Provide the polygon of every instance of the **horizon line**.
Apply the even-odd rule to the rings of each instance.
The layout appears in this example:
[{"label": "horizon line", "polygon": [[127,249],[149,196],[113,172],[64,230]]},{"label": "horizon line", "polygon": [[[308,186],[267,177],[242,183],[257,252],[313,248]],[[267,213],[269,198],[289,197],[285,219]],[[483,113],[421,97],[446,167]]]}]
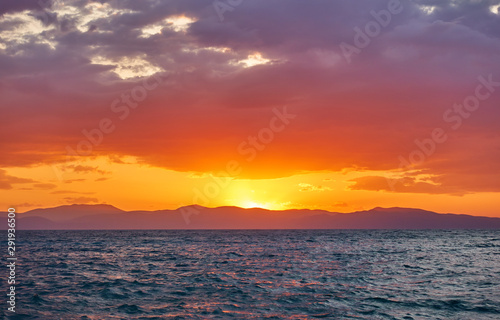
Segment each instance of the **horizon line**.
[{"label": "horizon line", "polygon": [[[319,211],[336,214],[348,214],[371,211],[378,209],[396,209],[417,210],[442,214],[463,215],[476,217],[495,218],[500,218],[500,217],[495,217],[480,215],[474,215],[466,213],[438,212],[421,208],[409,207],[402,207],[398,206],[394,207],[382,207],[378,206],[370,209],[365,209],[347,212],[339,212],[322,209],[300,208],[283,209],[279,210],[271,209],[260,207],[248,207],[248,208],[236,206],[229,206],[231,205],[224,206],[210,207],[194,204],[177,207],[176,209],[166,209],[148,210],[144,209],[132,210],[124,210],[114,205],[107,203],[86,204],[84,203],[74,203],[72,204],[66,204],[50,207],[39,207],[25,211],[15,212],[22,214],[35,210],[41,210],[54,209],[63,207],[80,206],[96,207],[97,206],[109,206],[123,212],[135,212],[139,211],[146,212],[171,211],[179,211],[180,209],[192,207],[199,207],[205,209],[209,209],[232,208],[244,210],[255,210],[255,209],[272,212],[277,212],[298,211],[302,210],[307,211]],[[10,208],[16,208],[14,206]]]}]

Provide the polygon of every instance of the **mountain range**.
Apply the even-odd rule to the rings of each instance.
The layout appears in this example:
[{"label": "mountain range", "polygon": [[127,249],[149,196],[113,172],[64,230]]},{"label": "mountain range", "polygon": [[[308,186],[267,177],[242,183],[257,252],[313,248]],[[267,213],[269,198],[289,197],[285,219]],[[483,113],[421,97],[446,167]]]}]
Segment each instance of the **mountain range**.
[{"label": "mountain range", "polygon": [[[188,206],[173,210],[143,211],[124,211],[113,206],[105,204],[93,205],[81,205],[75,204],[49,208],[38,209],[16,214],[16,229],[21,230],[70,230],[113,229],[500,229],[500,218],[484,217],[459,214],[443,214],[419,209],[403,208],[382,208],[378,207],[370,210],[347,213],[339,213],[320,210],[299,209],[279,211],[274,211],[258,208],[245,209],[237,207],[228,207],[208,208],[196,205]],[[0,219],[1,230],[7,229],[7,212],[3,212]]]}]

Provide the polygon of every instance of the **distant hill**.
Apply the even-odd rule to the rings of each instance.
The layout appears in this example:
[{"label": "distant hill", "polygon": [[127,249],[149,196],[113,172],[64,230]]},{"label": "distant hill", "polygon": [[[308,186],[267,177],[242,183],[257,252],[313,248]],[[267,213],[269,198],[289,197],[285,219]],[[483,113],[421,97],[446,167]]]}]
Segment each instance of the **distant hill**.
[{"label": "distant hill", "polygon": [[[17,214],[17,230],[67,230],[108,229],[500,229],[500,218],[481,217],[468,215],[448,214],[442,214],[419,209],[403,208],[376,208],[366,211],[361,211],[349,213],[338,213],[321,210],[298,210],[272,211],[258,208],[246,209],[235,207],[229,207],[207,208],[199,206],[188,206],[173,210],[145,211],[124,211],[110,205],[70,205],[51,208],[37,209]],[[8,213],[4,212],[1,216],[0,223],[3,230],[7,228],[6,217]]]},{"label": "distant hill", "polygon": [[56,222],[74,219],[80,217],[88,216],[93,214],[97,214],[104,215],[123,212],[123,211],[113,206],[105,204],[92,205],[76,204],[71,205],[64,205],[59,207],[38,209],[32,210],[21,215],[23,216],[28,217],[42,217]]}]

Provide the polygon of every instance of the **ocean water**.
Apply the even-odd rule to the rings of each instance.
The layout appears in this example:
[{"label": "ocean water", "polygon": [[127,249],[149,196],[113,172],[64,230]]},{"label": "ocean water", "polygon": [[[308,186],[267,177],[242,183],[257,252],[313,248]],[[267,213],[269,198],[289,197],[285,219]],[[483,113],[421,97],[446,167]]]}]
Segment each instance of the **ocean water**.
[{"label": "ocean water", "polygon": [[334,230],[234,231],[18,231],[17,301],[17,316],[8,315],[6,301],[0,315],[12,319],[291,319],[500,319],[500,231],[458,230],[449,231]]}]

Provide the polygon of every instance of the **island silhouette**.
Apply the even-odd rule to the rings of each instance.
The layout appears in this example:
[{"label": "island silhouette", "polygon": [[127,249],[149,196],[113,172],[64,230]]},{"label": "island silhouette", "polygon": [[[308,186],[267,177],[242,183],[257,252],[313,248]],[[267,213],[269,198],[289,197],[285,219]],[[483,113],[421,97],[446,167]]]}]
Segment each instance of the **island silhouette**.
[{"label": "island silhouette", "polygon": [[[125,211],[108,204],[88,205],[75,204],[49,208],[40,208],[17,214],[17,230],[95,230],[168,229],[500,229],[500,218],[476,216],[462,214],[440,213],[419,209],[394,207],[390,208],[377,207],[370,210],[347,213],[332,212],[321,210],[298,209],[275,211],[258,208],[222,207],[210,208],[194,205],[179,208],[174,210],[140,211]],[[7,226],[6,221],[2,221],[2,226]]]}]

